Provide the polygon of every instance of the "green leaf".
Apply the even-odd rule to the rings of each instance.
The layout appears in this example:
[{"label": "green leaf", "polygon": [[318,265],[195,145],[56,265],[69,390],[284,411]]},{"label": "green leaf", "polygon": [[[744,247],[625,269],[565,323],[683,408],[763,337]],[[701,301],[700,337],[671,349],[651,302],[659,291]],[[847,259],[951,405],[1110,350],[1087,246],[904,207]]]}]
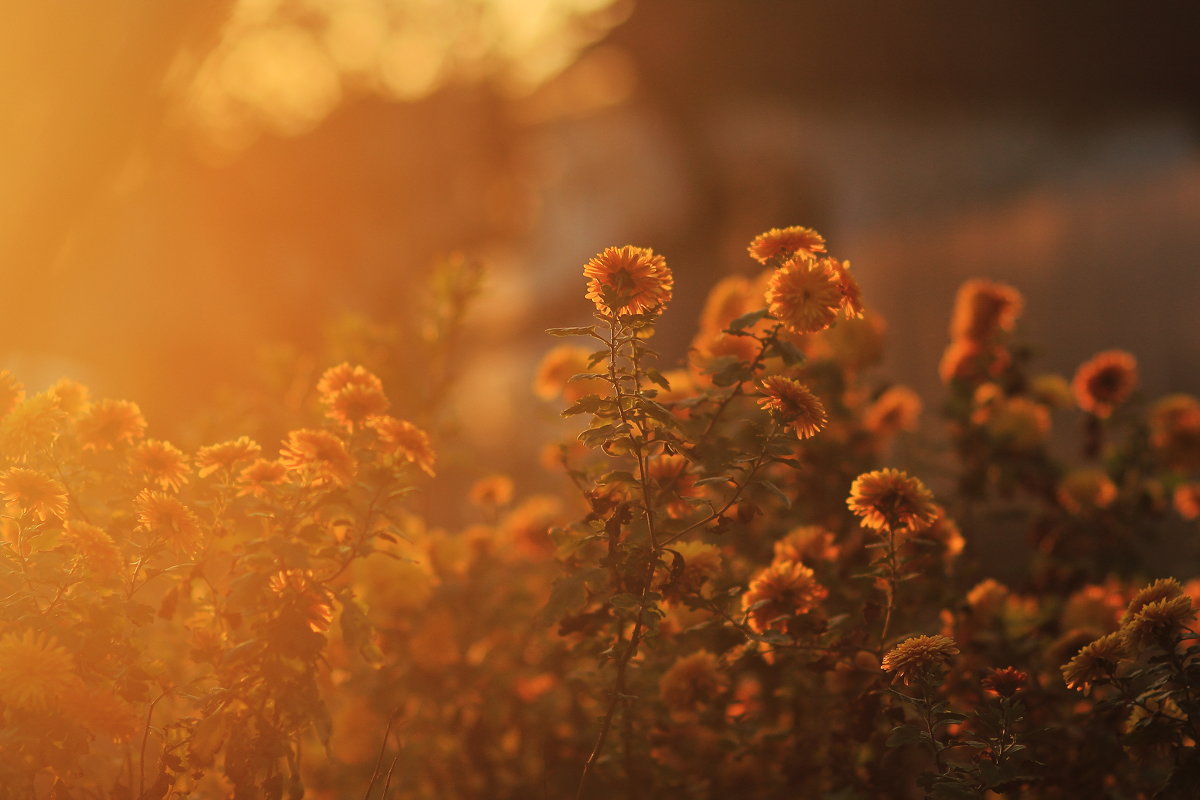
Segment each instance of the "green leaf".
[{"label": "green leaf", "polygon": [[780,499],[784,503],[785,507],[790,509],[791,505],[791,500],[781,489],[772,482],[762,479],[758,479],[751,485],[757,485],[766,489]]},{"label": "green leaf", "polygon": [[637,608],[640,604],[638,598],[629,593],[621,593],[612,597],[609,602],[615,608],[626,610],[631,610]]},{"label": "green leaf", "polygon": [[561,337],[586,335],[597,336],[594,326],[579,326],[577,327],[562,327],[547,329],[546,333],[552,336]]},{"label": "green leaf", "polygon": [[885,743],[887,747],[892,748],[898,747],[910,744],[916,744],[923,741],[923,735],[919,729],[910,724],[903,724],[892,729]]},{"label": "green leaf", "polygon": [[751,326],[760,320],[768,316],[769,312],[767,308],[762,308],[742,315],[731,321],[728,327],[730,331],[736,332]]}]

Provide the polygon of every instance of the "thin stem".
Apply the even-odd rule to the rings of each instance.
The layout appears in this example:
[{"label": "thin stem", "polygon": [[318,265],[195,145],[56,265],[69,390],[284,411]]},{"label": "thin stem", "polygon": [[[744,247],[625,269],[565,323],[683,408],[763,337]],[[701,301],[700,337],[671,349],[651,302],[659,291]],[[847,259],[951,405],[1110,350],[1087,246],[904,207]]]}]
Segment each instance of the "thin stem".
[{"label": "thin stem", "polygon": [[368,785],[364,794],[363,800],[369,800],[372,791],[380,775],[388,741],[393,725],[401,710],[397,707],[389,717],[375,765]]}]

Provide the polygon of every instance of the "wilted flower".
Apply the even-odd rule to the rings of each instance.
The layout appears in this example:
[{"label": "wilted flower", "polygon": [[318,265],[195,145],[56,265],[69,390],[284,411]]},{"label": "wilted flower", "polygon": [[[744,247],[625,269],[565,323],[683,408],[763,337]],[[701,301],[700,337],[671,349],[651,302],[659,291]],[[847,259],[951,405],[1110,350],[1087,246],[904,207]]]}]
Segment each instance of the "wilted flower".
[{"label": "wilted flower", "polygon": [[751,581],[746,592],[742,597],[743,608],[749,615],[749,626],[760,634],[772,629],[784,631],[789,627],[787,617],[805,614],[815,610],[828,593],[825,587],[815,580],[813,569],[796,562],[777,562],[758,572]]},{"label": "wilted flower", "polygon": [[1081,409],[1101,418],[1110,416],[1113,410],[1127,399],[1139,382],[1136,361],[1130,353],[1120,350],[1110,350],[1099,353],[1078,368],[1072,382],[1072,390],[1078,405]]},{"label": "wilted flower", "polygon": [[623,247],[610,247],[593,257],[584,267],[584,274],[589,279],[586,297],[592,300],[600,312],[615,315],[634,314],[660,311],[672,299],[673,277],[663,257],[649,249],[627,245]]},{"label": "wilted flower", "polygon": [[1120,632],[1105,635],[1085,646],[1066,664],[1061,668],[1067,687],[1086,691],[1097,682],[1109,679],[1116,670],[1118,662],[1126,656],[1126,647]]},{"label": "wilted flower", "polygon": [[862,524],[868,528],[898,532],[910,532],[926,527],[935,520],[939,512],[931,494],[921,481],[900,470],[888,468],[861,474],[852,484],[847,504],[852,513],[862,518]]},{"label": "wilted flower", "polygon": [[0,493],[10,506],[14,506],[23,513],[31,513],[40,520],[44,521],[52,517],[62,518],[66,515],[68,498],[66,490],[59,481],[40,471],[26,468],[12,468],[0,475]]},{"label": "wilted flower", "polygon": [[952,657],[960,652],[952,638],[939,634],[930,636],[924,635],[909,638],[894,647],[884,656],[881,666],[883,670],[893,673],[894,677],[907,685],[914,680],[938,677],[947,668]]},{"label": "wilted flower", "polygon": [[813,229],[800,226],[791,226],[784,228],[773,228],[755,237],[747,248],[751,258],[765,265],[777,258],[786,259],[798,253],[812,254],[825,252],[826,246],[824,238]]},{"label": "wilted flower", "polygon": [[830,259],[815,260],[806,256],[798,256],[789,260],[771,276],[765,296],[770,313],[795,333],[805,334],[824,330],[834,323],[844,298],[840,276],[832,264],[838,263]]},{"label": "wilted flower", "polygon": [[772,375],[763,380],[760,390],[763,396],[758,402],[762,408],[771,412],[781,423],[794,429],[797,435],[802,439],[810,438],[820,431],[827,423],[828,417],[824,407],[818,398],[806,387],[798,381],[784,377]]}]

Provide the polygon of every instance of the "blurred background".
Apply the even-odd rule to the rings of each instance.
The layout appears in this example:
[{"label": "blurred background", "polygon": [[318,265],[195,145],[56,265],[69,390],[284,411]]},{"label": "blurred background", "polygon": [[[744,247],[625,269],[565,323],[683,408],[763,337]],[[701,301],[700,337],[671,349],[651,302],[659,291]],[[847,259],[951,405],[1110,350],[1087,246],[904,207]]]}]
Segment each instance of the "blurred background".
[{"label": "blurred background", "polygon": [[[1122,346],[1138,355],[1147,392],[1200,391],[1200,58],[1200,3],[909,2],[740,0],[230,0],[78,3],[8,3],[0,40],[0,260],[5,296],[0,322],[0,360],[35,391],[67,374],[92,386],[94,395],[136,399],[158,435],[191,446],[241,432],[237,415],[204,414],[260,383],[270,361],[307,364],[304,382],[330,364],[329,340],[351,328],[396,360],[422,335],[419,308],[430,271],[456,253],[486,269],[485,284],[455,358],[466,377],[439,413],[485,454],[515,458],[532,419],[554,414],[529,391],[535,364],[552,343],[544,328],[587,322],[581,264],[607,245],[633,243],[664,253],[675,272],[677,296],[660,334],[669,360],[681,360],[706,291],[722,274],[753,272],[745,243],[768,227],[801,224],[821,230],[836,255],[852,260],[870,305],[889,321],[888,374],[923,392],[934,406],[952,296],[962,280],[979,276],[1010,282],[1025,294],[1024,337],[1038,345],[1042,366],[1067,373],[1097,350]],[[414,371],[387,387],[399,406],[429,378]]]}]

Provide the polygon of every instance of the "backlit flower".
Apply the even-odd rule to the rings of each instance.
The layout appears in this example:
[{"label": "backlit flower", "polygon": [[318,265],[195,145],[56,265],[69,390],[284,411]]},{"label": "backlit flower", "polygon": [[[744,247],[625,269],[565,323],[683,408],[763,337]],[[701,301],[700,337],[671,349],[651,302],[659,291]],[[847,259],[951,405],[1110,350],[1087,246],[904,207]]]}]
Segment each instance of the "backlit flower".
[{"label": "backlit flower", "polygon": [[269,578],[268,585],[284,602],[287,608],[301,617],[312,631],[321,632],[327,629],[332,619],[333,610],[328,593],[321,585],[313,581],[312,569],[290,568],[276,572]]},{"label": "backlit flower", "polygon": [[699,326],[701,335],[713,335],[726,330],[734,319],[762,307],[762,294],[754,294],[754,287],[749,279],[740,275],[731,275],[721,279],[710,290],[701,313]]},{"label": "backlit flower", "polygon": [[1127,655],[1126,647],[1120,632],[1114,632],[1101,637],[1086,645],[1066,664],[1061,667],[1064,680],[1068,688],[1086,691],[1094,684],[1111,678],[1116,670],[1119,661]]},{"label": "backlit flower", "polygon": [[1019,292],[1011,286],[980,279],[965,282],[957,292],[950,329],[952,338],[965,338],[977,341],[985,341],[998,332],[1011,332],[1023,306],[1023,300]]},{"label": "backlit flower", "polygon": [[0,475],[0,493],[10,506],[14,507],[22,513],[29,513],[44,521],[52,517],[64,518],[67,510],[68,496],[65,488],[59,481],[40,471],[26,468],[12,468]]},{"label": "backlit flower", "polygon": [[261,454],[261,445],[246,436],[242,436],[237,439],[201,447],[194,458],[199,477],[206,477],[220,469],[232,474],[239,464],[251,462]]},{"label": "backlit flower", "polygon": [[93,404],[78,421],[77,426],[80,439],[85,449],[96,450],[110,450],[122,444],[129,444],[143,436],[146,428],[146,422],[138,406],[131,401],[106,399]]},{"label": "backlit flower", "polygon": [[882,669],[893,674],[894,678],[907,685],[914,680],[938,677],[947,668],[952,657],[960,652],[953,638],[939,634],[930,636],[924,635],[909,638],[892,648],[884,657],[881,664]]},{"label": "backlit flower", "polygon": [[787,631],[789,617],[806,614],[817,609],[819,604],[828,594],[826,588],[816,581],[813,570],[803,564],[795,562],[777,562],[758,572],[751,581],[742,598],[743,609],[749,614],[749,627],[762,634],[771,629]]},{"label": "backlit flower", "polygon": [[59,380],[46,391],[47,395],[52,398],[59,408],[69,416],[74,416],[86,410],[89,404],[89,397],[90,393],[87,386],[65,377]]},{"label": "backlit flower", "polygon": [[385,454],[401,457],[414,464],[431,477],[435,474],[434,469],[436,455],[430,444],[428,436],[425,432],[410,422],[384,415],[380,415],[368,421],[368,425],[378,433],[380,444],[380,451]]},{"label": "backlit flower", "polygon": [[812,333],[826,329],[834,322],[843,302],[843,296],[840,277],[832,266],[833,261],[828,259],[816,260],[809,257],[793,257],[771,276],[765,296],[770,313],[796,334]]},{"label": "backlit flower", "polygon": [[920,480],[900,470],[887,468],[862,474],[852,484],[847,504],[852,513],[862,518],[862,524],[870,528],[897,532],[918,530],[929,525],[937,518],[939,511],[930,492]]},{"label": "backlit flower", "polygon": [[592,300],[601,313],[620,315],[660,311],[672,298],[673,276],[663,257],[649,249],[627,245],[622,247],[610,247],[593,257],[584,267],[584,274],[588,279],[586,298]]},{"label": "backlit flower", "polygon": [[798,381],[781,376],[773,375],[764,379],[760,388],[763,397],[757,403],[764,409],[768,411],[783,425],[793,428],[798,436],[802,439],[810,438],[820,431],[828,422],[828,416],[822,403],[810,390]]},{"label": "backlit flower", "polygon": [[481,479],[473,484],[469,492],[468,496],[472,504],[484,508],[493,508],[508,505],[512,500],[514,492],[514,485],[512,479],[506,475],[500,474],[494,474]]},{"label": "backlit flower", "polygon": [[863,425],[871,433],[880,437],[886,437],[901,431],[911,431],[915,429],[923,406],[921,399],[912,389],[901,385],[895,385],[882,392],[866,410],[863,417]]},{"label": "backlit flower", "polygon": [[[656,588],[669,600],[676,601],[684,597],[699,594],[706,583],[720,575],[723,568],[723,560],[719,547],[701,542],[690,541],[677,543],[671,547],[682,560],[682,568],[677,571],[673,569],[669,574],[663,576],[663,583]],[[669,563],[675,568],[678,564],[672,554]]]},{"label": "backlit flower", "polygon": [[1092,468],[1081,468],[1068,473],[1060,482],[1056,495],[1059,502],[1067,511],[1077,515],[1082,515],[1106,508],[1117,498],[1117,487],[1103,470]]},{"label": "backlit flower", "polygon": [[590,349],[572,344],[561,344],[548,351],[537,368],[533,384],[534,393],[543,400],[552,401],[561,397],[567,404],[573,404],[588,394],[604,396],[610,392],[610,385],[606,380],[598,378],[569,381],[575,374],[600,372],[603,368],[589,364]]},{"label": "backlit flower", "polygon": [[862,319],[865,314],[861,289],[856,279],[850,269],[850,262],[833,259],[827,259],[838,277],[842,296],[841,309],[846,319]]},{"label": "backlit flower", "polygon": [[158,484],[161,488],[176,491],[187,481],[190,470],[187,463],[187,459],[183,452],[168,442],[152,439],[148,439],[138,444],[131,453],[130,460],[133,469],[147,480]]},{"label": "backlit flower", "polygon": [[1173,468],[1184,470],[1200,470],[1200,402],[1192,395],[1179,393],[1166,396],[1155,403],[1150,412],[1149,421],[1151,443],[1159,453],[1164,463]]},{"label": "backlit flower", "polygon": [[665,705],[672,711],[691,711],[702,705],[710,703],[728,688],[728,678],[721,669],[718,656],[706,650],[701,650],[677,659],[665,672],[659,682],[660,695]]},{"label": "backlit flower", "polygon": [[134,505],[141,527],[156,538],[170,545],[177,550],[190,556],[197,552],[200,541],[200,532],[199,523],[194,513],[175,496],[154,490],[144,489],[134,498]]},{"label": "backlit flower", "polygon": [[25,390],[23,384],[8,370],[0,370],[0,419],[6,416],[25,399]]},{"label": "backlit flower", "polygon": [[677,454],[659,456],[650,461],[647,470],[647,478],[657,490],[659,501],[665,503],[669,515],[673,518],[683,518],[691,512],[692,506],[686,502],[687,498],[697,497],[701,493],[695,488],[696,476],[689,470],[689,462],[684,456]]},{"label": "backlit flower", "polygon": [[108,740],[115,742],[129,741],[142,729],[144,720],[132,704],[110,689],[82,679],[73,679],[66,682],[61,688],[61,707],[69,710],[72,718],[94,735],[98,734]]},{"label": "backlit flower", "polygon": [[0,637],[0,704],[14,708],[31,711],[45,711],[58,705],[62,689],[75,677],[71,654],[51,636],[26,630],[22,635],[12,632]]},{"label": "backlit flower", "polygon": [[1110,416],[1113,410],[1128,398],[1138,384],[1137,360],[1129,353],[1121,350],[1110,350],[1099,353],[1078,368],[1072,382],[1072,389],[1077,403],[1081,409],[1101,418]]},{"label": "backlit flower", "polygon": [[1026,397],[1017,396],[1000,399],[988,415],[984,427],[990,438],[1003,448],[1010,451],[1024,452],[1035,449],[1045,442],[1050,430],[1050,414],[1046,407]]},{"label": "backlit flower", "polygon": [[281,449],[279,459],[289,472],[293,472],[318,485],[332,483],[344,486],[349,484],[356,474],[357,466],[342,440],[328,431],[316,429],[299,429],[290,432]]},{"label": "backlit flower", "polygon": [[45,451],[56,441],[66,426],[67,415],[50,395],[43,393],[27,398],[16,406],[0,423],[0,449],[13,460],[22,460],[31,455]]},{"label": "backlit flower", "polygon": [[246,495],[263,498],[269,491],[267,487],[284,483],[287,469],[281,461],[258,458],[239,473],[238,482],[241,486],[239,495]]},{"label": "backlit flower", "polygon": [[1200,517],[1200,483],[1194,482],[1179,484],[1172,495],[1173,506],[1177,513],[1185,520],[1194,520]]},{"label": "backlit flower", "polygon": [[1182,586],[1175,578],[1161,578],[1153,581],[1141,589],[1131,598],[1121,622],[1126,622],[1148,605],[1163,600],[1171,599],[1179,596],[1184,593]]},{"label": "backlit flower", "polygon": [[1011,357],[1006,349],[999,345],[982,343],[973,339],[960,338],[952,341],[944,353],[939,365],[939,375],[943,382],[961,381],[974,382],[991,379],[999,375],[1010,363]]},{"label": "backlit flower", "polygon": [[361,365],[352,365],[346,362],[327,369],[317,383],[317,390],[323,401],[328,403],[341,391],[349,386],[358,386],[377,391],[382,394],[383,388],[380,379]]},{"label": "backlit flower", "polygon": [[773,544],[773,563],[786,562],[803,562],[833,561],[838,557],[839,548],[835,543],[834,534],[822,526],[808,525],[795,528]]},{"label": "backlit flower", "polygon": [[352,432],[370,418],[384,413],[390,407],[390,402],[379,388],[362,384],[352,383],[344,387],[331,396],[325,396],[328,405],[327,416],[344,426]]},{"label": "backlit flower", "polygon": [[1183,626],[1196,616],[1196,611],[1193,607],[1191,598],[1184,594],[1147,603],[1123,623],[1119,633],[1128,651],[1136,654],[1149,647],[1156,645],[1168,650],[1174,648],[1174,639]]},{"label": "backlit flower", "polygon": [[125,560],[118,546],[107,532],[98,526],[77,520],[71,520],[66,523],[64,530],[64,539],[70,549],[79,556],[85,567],[95,575],[103,577],[120,575],[125,565]]},{"label": "backlit flower", "polygon": [[1065,408],[1071,406],[1074,401],[1069,382],[1062,375],[1051,373],[1037,375],[1032,379],[1030,387],[1030,395],[1039,403],[1051,409]]},{"label": "backlit flower", "polygon": [[785,259],[799,253],[813,254],[826,252],[826,245],[824,238],[813,229],[800,226],[791,226],[784,228],[773,228],[755,237],[747,248],[751,258],[765,265],[769,264],[774,258]]}]

